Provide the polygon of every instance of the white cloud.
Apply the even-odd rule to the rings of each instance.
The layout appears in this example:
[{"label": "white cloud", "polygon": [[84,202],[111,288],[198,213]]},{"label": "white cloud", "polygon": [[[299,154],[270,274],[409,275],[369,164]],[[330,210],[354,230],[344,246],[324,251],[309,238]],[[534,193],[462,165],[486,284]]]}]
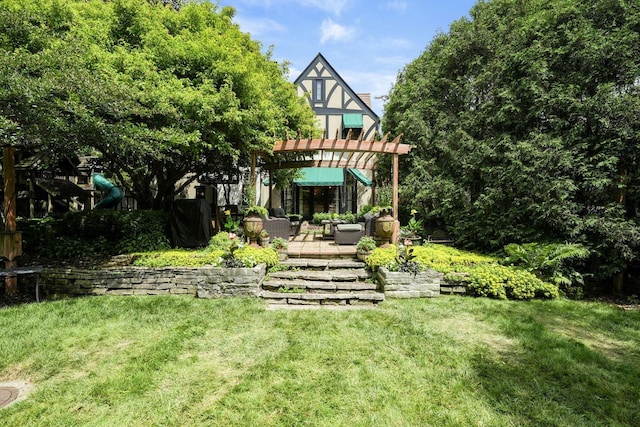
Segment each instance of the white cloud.
[{"label": "white cloud", "polygon": [[354,35],[356,31],[354,28],[341,25],[328,18],[322,22],[321,29],[321,36],[320,43],[323,44],[329,41],[337,41],[348,40]]},{"label": "white cloud", "polygon": [[407,8],[407,3],[404,1],[395,0],[387,3],[387,6],[392,9],[402,12],[406,10]]},{"label": "white cloud", "polygon": [[345,8],[349,2],[349,0],[294,0],[298,3],[305,6],[315,7],[326,12],[333,13],[338,17]]},{"label": "white cloud", "polygon": [[271,19],[263,18],[252,19],[250,18],[241,18],[237,17],[233,20],[240,26],[241,31],[250,33],[253,37],[275,32],[286,32],[286,27]]}]

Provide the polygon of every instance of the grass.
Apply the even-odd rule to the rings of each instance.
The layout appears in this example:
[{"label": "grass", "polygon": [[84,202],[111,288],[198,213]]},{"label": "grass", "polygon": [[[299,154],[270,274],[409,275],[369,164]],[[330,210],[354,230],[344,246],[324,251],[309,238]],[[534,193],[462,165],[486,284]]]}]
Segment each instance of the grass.
[{"label": "grass", "polygon": [[624,311],[604,304],[561,300],[517,302],[459,297],[387,301],[374,311],[267,311],[258,299],[203,300],[177,297],[98,297],[24,305],[0,310],[0,381],[29,378],[36,388],[27,399],[0,411],[0,425],[109,426],[113,425],[242,426],[364,426],[483,425],[487,426],[554,425],[591,426],[636,425],[640,415],[640,311]]}]

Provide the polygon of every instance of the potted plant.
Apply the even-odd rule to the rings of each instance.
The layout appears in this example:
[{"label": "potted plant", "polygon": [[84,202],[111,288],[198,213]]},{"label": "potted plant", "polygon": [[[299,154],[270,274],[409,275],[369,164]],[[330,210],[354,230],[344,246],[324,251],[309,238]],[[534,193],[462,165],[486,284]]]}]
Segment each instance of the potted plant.
[{"label": "potted plant", "polygon": [[415,216],[418,210],[412,209],[411,212],[411,218],[405,226],[400,227],[400,237],[406,244],[410,242],[410,244],[421,244],[422,238],[419,233],[423,232],[423,223],[422,219],[416,220]]},{"label": "potted plant", "polygon": [[244,232],[247,237],[250,241],[250,243],[255,244],[260,234],[263,229],[263,217],[267,216],[268,212],[266,208],[259,206],[255,205],[250,207],[246,210],[243,223],[244,227]]},{"label": "potted plant", "polygon": [[268,247],[269,245],[269,236],[268,232],[264,229],[262,229],[259,236],[260,238],[260,242],[262,247]]},{"label": "potted plant", "polygon": [[288,257],[288,253],[287,251],[289,242],[285,239],[280,237],[277,237],[273,239],[270,246],[278,252],[280,261],[285,261]]},{"label": "potted plant", "polygon": [[376,247],[376,243],[375,239],[369,236],[364,236],[359,239],[356,245],[356,250],[357,256],[361,261],[365,261],[366,259]]}]

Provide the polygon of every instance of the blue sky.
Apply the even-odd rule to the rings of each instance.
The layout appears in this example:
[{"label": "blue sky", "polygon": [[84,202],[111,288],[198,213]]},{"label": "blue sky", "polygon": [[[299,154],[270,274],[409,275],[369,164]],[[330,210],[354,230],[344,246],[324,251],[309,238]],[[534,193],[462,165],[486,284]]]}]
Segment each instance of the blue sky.
[{"label": "blue sky", "polygon": [[479,0],[286,0],[220,0],[220,6],[233,6],[236,10],[235,22],[240,25],[241,31],[250,33],[252,38],[263,43],[263,52],[272,45],[274,59],[280,62],[287,60],[290,64],[290,80],[294,80],[320,51],[356,93],[371,93],[374,111],[381,117],[383,112],[383,102],[375,97],[388,94],[397,74],[402,68],[420,55],[438,32],[447,32],[452,22],[468,15],[470,9]]}]

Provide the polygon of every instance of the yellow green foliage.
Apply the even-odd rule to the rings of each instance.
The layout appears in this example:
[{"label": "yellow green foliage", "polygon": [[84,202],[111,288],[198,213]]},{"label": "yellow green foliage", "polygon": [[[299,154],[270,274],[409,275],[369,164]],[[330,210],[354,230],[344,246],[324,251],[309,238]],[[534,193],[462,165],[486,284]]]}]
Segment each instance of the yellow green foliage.
[{"label": "yellow green foliage", "polygon": [[467,282],[467,289],[475,295],[501,299],[531,299],[535,297],[554,298],[558,296],[558,288],[551,284],[544,282],[531,273],[518,268],[503,266],[496,264],[485,264],[474,267],[468,270],[468,276],[462,281]]},{"label": "yellow green foliage", "polygon": [[385,267],[389,268],[396,264],[397,249],[398,249],[396,245],[390,245],[389,247],[383,248],[375,248],[367,258],[365,262],[370,269],[375,271],[379,267]]},{"label": "yellow green foliage", "polygon": [[247,245],[238,249],[234,253],[235,258],[243,262],[246,267],[252,267],[262,263],[266,263],[267,267],[273,267],[279,263],[279,259],[278,252],[272,248],[262,248]]},{"label": "yellow green foliage", "polygon": [[207,265],[212,265],[216,266],[220,265],[221,259],[224,252],[221,250],[214,250],[206,252],[200,251],[178,250],[171,250],[169,251],[151,252],[136,254],[135,257],[134,265],[154,268],[165,267],[197,267]]},{"label": "yellow green foliage", "polygon": [[[460,250],[442,245],[426,244],[428,245],[413,247],[413,261],[418,262],[421,266],[444,273],[446,280],[454,282],[464,283],[471,294],[500,299],[518,299],[523,300],[535,298],[555,298],[559,295],[557,286],[544,282],[528,271],[517,267],[500,265],[498,259],[493,257]],[[387,248],[376,248],[366,260],[368,267],[374,270],[381,266],[394,270],[397,266],[397,246],[392,245]]]},{"label": "yellow green foliage", "polygon": [[461,267],[465,267],[497,262],[496,258],[488,256],[460,250],[445,245],[427,244],[428,245],[414,247],[413,252],[414,260],[426,267],[443,273],[447,273],[453,271],[459,271]]}]

